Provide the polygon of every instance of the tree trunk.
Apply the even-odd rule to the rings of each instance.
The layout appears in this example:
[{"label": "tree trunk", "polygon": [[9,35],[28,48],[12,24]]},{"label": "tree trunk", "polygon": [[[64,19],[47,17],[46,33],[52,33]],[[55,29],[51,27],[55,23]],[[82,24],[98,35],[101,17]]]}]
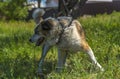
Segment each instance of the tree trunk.
[{"label": "tree trunk", "polygon": [[[78,13],[78,11],[76,10],[80,9],[80,14],[82,10],[82,9],[86,2],[87,1],[89,0],[59,0],[59,4],[58,11],[59,15],[69,15],[69,14],[73,16],[74,17],[75,16],[76,18],[76,13]],[[64,2],[65,2],[65,3],[64,4]]]},{"label": "tree trunk", "polygon": [[78,18],[76,17],[81,16],[82,12],[82,10],[84,6],[88,0],[79,0],[81,1],[77,3],[74,7],[71,15],[75,18]]},{"label": "tree trunk", "polygon": [[38,8],[40,8],[40,6],[41,0],[38,0]]}]

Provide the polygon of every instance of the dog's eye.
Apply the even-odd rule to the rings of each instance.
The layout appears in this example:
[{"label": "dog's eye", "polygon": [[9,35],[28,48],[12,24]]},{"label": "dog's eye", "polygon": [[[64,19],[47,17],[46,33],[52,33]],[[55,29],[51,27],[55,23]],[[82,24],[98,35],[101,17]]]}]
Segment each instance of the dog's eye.
[{"label": "dog's eye", "polygon": [[43,30],[50,30],[51,28],[51,24],[48,22],[42,22],[41,25]]},{"label": "dog's eye", "polygon": [[35,34],[39,34],[39,31],[34,31]]},{"label": "dog's eye", "polygon": [[37,27],[34,31],[35,34],[39,34],[39,29]]}]

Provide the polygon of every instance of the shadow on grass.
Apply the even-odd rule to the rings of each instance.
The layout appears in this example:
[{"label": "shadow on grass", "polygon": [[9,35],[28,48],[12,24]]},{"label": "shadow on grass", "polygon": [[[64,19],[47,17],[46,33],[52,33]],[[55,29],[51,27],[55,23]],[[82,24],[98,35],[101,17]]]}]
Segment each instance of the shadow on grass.
[{"label": "shadow on grass", "polygon": [[[0,61],[0,79],[4,79],[7,78],[9,79],[14,78],[18,78],[22,79],[24,78],[28,79],[32,79],[37,77],[37,73],[36,72],[38,68],[38,61],[36,60],[33,59],[35,58],[31,58],[28,56],[30,55],[25,53],[24,55],[18,54],[16,58],[14,58],[4,57],[4,59]],[[44,73],[46,75],[50,73],[52,72],[50,71],[53,71],[55,67],[53,67],[53,64],[56,62],[45,62],[44,65],[44,70],[45,68]]]},{"label": "shadow on grass", "polygon": [[[33,57],[30,57],[29,53],[27,53],[32,51],[33,50],[29,51],[30,48],[28,48],[28,50],[23,49],[21,50],[18,48],[20,47],[24,48],[26,44],[27,47],[31,46],[30,45],[29,41],[28,41],[30,37],[31,36],[29,32],[25,32],[21,33],[22,32],[16,32],[18,33],[13,33],[15,34],[0,37],[0,41],[3,41],[1,42],[0,43],[0,79],[4,79],[6,78],[10,79],[17,78],[24,79],[22,78],[30,79],[34,79],[32,78],[37,77],[37,73],[36,72],[38,68],[38,65],[39,61],[34,59]],[[56,61],[48,61],[46,62],[45,60],[44,66],[43,68],[45,69],[44,72],[46,76],[48,74],[52,72],[55,67],[53,67],[55,62]],[[6,49],[4,52],[5,47]],[[12,55],[13,53],[13,57]],[[12,56],[9,56],[10,55]]]}]

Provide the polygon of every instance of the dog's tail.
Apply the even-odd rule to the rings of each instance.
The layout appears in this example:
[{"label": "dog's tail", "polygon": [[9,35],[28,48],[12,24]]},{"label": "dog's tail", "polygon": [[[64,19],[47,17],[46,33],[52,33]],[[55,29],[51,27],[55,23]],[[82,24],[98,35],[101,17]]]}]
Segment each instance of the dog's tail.
[{"label": "dog's tail", "polygon": [[37,25],[39,23],[42,18],[42,17],[45,13],[46,12],[42,9],[38,8],[37,10],[36,8],[33,12],[32,16],[34,20],[36,23]]}]

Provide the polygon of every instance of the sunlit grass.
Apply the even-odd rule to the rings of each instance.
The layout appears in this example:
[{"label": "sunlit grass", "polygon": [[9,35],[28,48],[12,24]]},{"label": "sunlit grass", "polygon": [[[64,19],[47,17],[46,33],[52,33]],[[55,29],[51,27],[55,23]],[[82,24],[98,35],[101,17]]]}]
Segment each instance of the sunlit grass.
[{"label": "sunlit grass", "polygon": [[[44,72],[46,75],[47,79],[119,79],[120,77],[120,13],[114,12],[113,14],[109,15],[98,15],[95,17],[82,17],[78,19],[81,23],[85,31],[86,37],[86,39],[90,45],[93,50],[98,61],[105,69],[105,72],[100,72],[94,68],[90,61],[89,60],[88,56],[82,52],[70,55],[67,60],[68,66],[63,69],[62,73],[56,73],[55,68],[57,64],[57,51],[56,47],[53,47],[49,52],[46,57],[44,65]],[[41,47],[34,47],[34,44],[29,43],[29,39],[33,32],[35,26],[33,21],[27,22],[22,22],[12,21],[10,22],[0,22],[0,79],[35,79],[37,78],[36,73],[38,65],[39,60],[41,55]]]}]

